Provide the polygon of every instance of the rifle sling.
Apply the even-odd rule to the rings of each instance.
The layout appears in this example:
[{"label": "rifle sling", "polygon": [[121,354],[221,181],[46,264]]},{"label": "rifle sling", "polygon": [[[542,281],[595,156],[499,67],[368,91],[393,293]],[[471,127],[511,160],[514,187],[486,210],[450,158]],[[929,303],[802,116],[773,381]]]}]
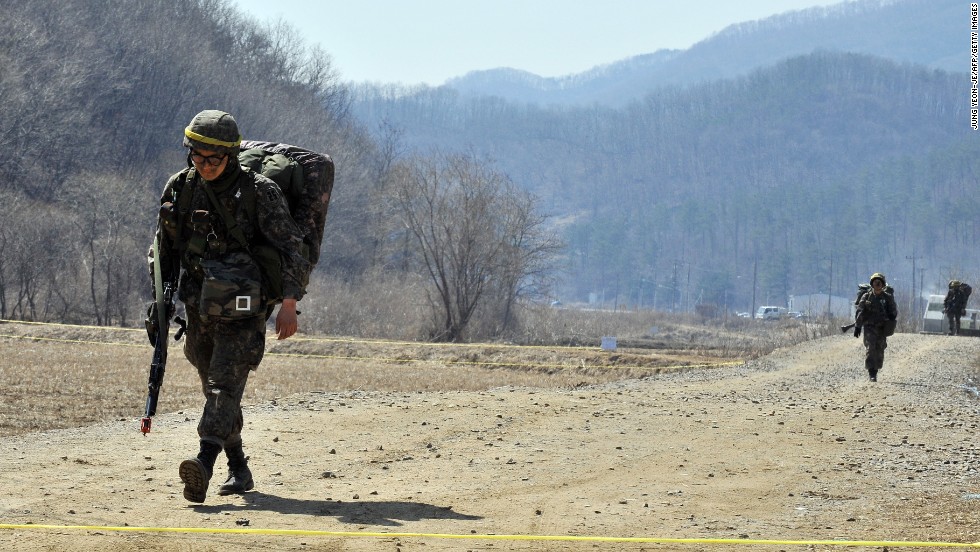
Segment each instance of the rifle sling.
[{"label": "rifle sling", "polygon": [[156,308],[156,312],[158,320],[158,340],[161,341],[163,349],[163,358],[166,358],[166,345],[168,333],[167,300],[163,282],[160,253],[160,241],[159,232],[154,236],[153,249],[153,259],[154,287]]},{"label": "rifle sling", "polygon": [[203,186],[211,203],[217,210],[224,221],[227,232],[239,242],[246,251],[250,251],[247,241],[242,230],[238,225],[237,220],[228,212],[223,203],[219,201],[210,187],[205,183]]}]

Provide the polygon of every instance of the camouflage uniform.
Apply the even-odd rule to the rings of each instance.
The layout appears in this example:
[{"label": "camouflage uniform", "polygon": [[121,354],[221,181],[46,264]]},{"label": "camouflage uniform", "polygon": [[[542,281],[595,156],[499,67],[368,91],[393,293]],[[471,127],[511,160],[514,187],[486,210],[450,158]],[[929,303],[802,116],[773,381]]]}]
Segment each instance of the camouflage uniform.
[{"label": "camouflage uniform", "polygon": [[861,312],[860,317],[863,327],[863,342],[866,348],[866,354],[865,365],[871,381],[877,381],[877,375],[883,364],[885,350],[887,346],[887,336],[886,325],[895,323],[897,319],[897,306],[892,294],[884,290],[885,282],[883,275],[876,273],[870,278],[871,284],[878,278],[882,283],[882,290],[878,295],[872,290],[864,293],[857,303]]},{"label": "camouflage uniform", "polygon": [[[241,432],[243,425],[241,402],[249,372],[257,368],[264,354],[266,320],[273,310],[261,297],[251,311],[239,318],[223,318],[208,312],[200,300],[205,277],[201,263],[221,264],[221,260],[247,255],[251,246],[260,242],[270,245],[280,252],[284,297],[300,300],[305,290],[301,284],[309,265],[300,252],[302,235],[291,217],[282,193],[273,181],[240,167],[237,157],[239,142],[227,137],[217,144],[193,139],[202,137],[191,131],[195,121],[213,122],[216,117],[230,126],[217,131],[237,134],[237,126],[231,116],[222,112],[206,111],[198,115],[185,132],[185,144],[194,151],[222,151],[228,153],[226,166],[217,178],[206,182],[193,166],[173,175],[165,186],[157,234],[160,243],[159,260],[165,281],[179,280],[177,297],[184,303],[187,315],[187,327],[184,354],[199,373],[205,404],[198,428],[202,448],[198,457],[181,463],[181,477],[185,482],[184,498],[196,502],[203,502],[216,457],[223,448],[228,457],[232,475],[222,489],[230,488],[235,492],[252,489],[252,482],[242,447]],[[210,189],[243,234],[248,248],[238,241],[218,209],[211,201],[206,186]],[[254,186],[255,212],[245,206],[243,189]],[[231,484],[236,473],[247,480]]]},{"label": "camouflage uniform", "polygon": [[967,299],[965,293],[961,289],[959,280],[950,281],[948,293],[944,299],[944,307],[943,311],[948,319],[949,329],[949,335],[958,335],[961,325],[961,318],[966,312]]}]

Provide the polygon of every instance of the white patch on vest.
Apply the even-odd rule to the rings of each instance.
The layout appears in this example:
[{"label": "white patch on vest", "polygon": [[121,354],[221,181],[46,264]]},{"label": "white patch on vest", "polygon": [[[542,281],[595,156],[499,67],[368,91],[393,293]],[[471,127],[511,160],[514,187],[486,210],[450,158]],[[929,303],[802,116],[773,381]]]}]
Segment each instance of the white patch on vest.
[{"label": "white patch on vest", "polygon": [[235,308],[239,311],[250,311],[251,309],[250,304],[251,300],[251,296],[236,296],[236,304]]}]

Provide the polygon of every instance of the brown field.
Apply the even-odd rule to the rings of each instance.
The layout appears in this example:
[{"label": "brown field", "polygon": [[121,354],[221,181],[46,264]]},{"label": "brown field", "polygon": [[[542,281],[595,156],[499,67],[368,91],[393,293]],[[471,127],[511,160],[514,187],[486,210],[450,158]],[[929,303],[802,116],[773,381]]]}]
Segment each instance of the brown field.
[{"label": "brown field", "polygon": [[[799,327],[787,326],[774,331],[773,325],[751,325],[750,321],[734,331],[701,324],[667,324],[656,338],[627,330],[614,352],[601,350],[598,335],[593,346],[522,346],[507,344],[439,344],[302,335],[280,342],[268,339],[266,357],[249,381],[244,402],[248,406],[299,393],[355,391],[409,392],[414,391],[475,391],[504,386],[564,388],[642,377],[697,366],[723,365],[756,357],[778,345],[801,339]],[[2,321],[0,331],[0,436],[74,427],[142,416],[152,350],[142,329]],[[167,370],[157,412],[196,410],[202,402],[197,375],[183,356],[180,343],[171,341]]]}]

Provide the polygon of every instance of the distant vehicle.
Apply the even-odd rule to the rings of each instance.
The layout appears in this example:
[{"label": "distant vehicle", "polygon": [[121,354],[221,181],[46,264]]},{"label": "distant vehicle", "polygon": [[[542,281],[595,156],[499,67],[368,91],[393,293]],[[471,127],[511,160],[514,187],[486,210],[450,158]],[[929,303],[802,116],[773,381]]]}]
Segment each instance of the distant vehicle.
[{"label": "distant vehicle", "polygon": [[778,320],[786,316],[787,310],[786,308],[775,306],[760,306],[755,315],[755,319],[768,320]]},{"label": "distant vehicle", "polygon": [[550,305],[553,307],[558,307],[562,306],[562,304],[560,300],[555,300],[550,303]]},{"label": "distant vehicle", "polygon": [[808,315],[804,313],[795,311],[790,311],[786,313],[789,318],[800,319],[807,319]]},{"label": "distant vehicle", "polygon": [[736,315],[741,318],[751,318],[751,314],[748,312],[737,312]]}]

